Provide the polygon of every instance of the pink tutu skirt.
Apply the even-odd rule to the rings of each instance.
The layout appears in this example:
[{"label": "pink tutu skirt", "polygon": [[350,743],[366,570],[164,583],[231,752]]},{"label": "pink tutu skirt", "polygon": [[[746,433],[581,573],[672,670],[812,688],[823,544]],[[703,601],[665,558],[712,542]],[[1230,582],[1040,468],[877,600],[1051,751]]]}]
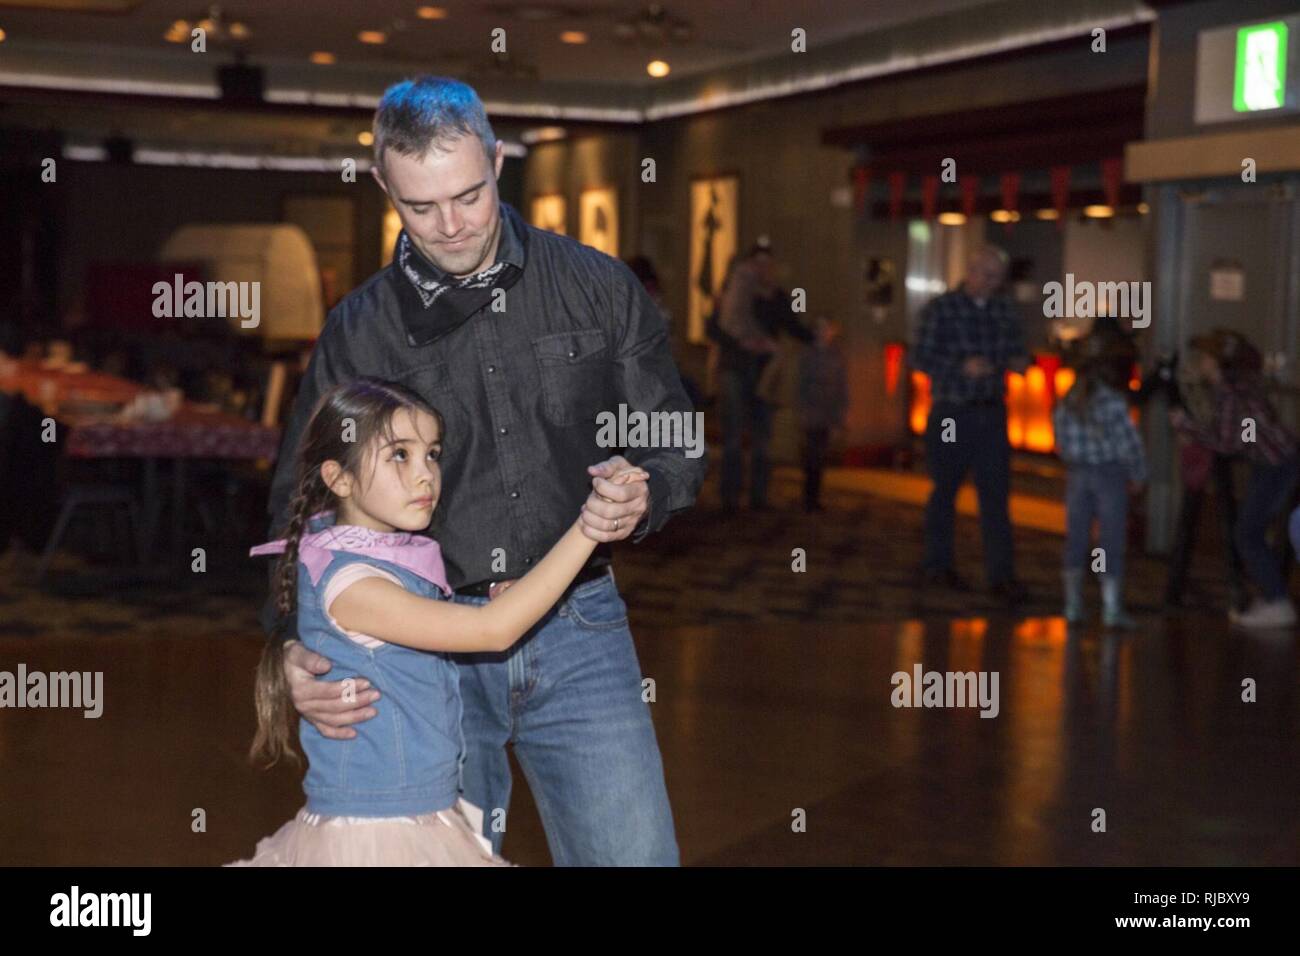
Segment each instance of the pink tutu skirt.
[{"label": "pink tutu skirt", "polygon": [[252,858],[225,864],[229,866],[507,866],[513,865],[492,853],[491,842],[481,835],[482,810],[460,797],[454,806],[440,811],[413,816],[372,818],[322,815],[304,809],[272,835],[259,841]]}]

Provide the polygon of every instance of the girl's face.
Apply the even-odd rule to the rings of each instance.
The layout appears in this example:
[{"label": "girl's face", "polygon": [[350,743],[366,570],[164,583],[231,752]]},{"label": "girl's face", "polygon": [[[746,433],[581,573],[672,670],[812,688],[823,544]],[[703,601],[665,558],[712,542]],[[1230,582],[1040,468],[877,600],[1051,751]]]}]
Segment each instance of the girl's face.
[{"label": "girl's face", "polygon": [[442,445],[436,419],[425,410],[399,409],[392,417],[393,441],[381,435],[374,439],[363,457],[360,479],[340,470],[337,462],[328,462],[322,466],[324,478],[339,499],[337,523],[356,525],[384,532],[421,530],[427,527],[440,496],[441,480],[439,461]]}]

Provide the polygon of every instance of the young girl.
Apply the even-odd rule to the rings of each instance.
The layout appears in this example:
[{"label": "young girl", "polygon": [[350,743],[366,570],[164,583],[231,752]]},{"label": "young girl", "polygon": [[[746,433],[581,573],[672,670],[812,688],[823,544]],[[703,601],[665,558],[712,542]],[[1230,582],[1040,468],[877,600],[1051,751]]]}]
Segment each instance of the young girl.
[{"label": "young girl", "polygon": [[[561,598],[596,546],[577,521],[534,569],[481,607],[452,603],[438,543],[415,533],[429,526],[442,494],[439,462],[444,440],[442,416],[416,394],[399,385],[363,378],[334,388],[322,397],[300,443],[297,484],[286,539],[252,548],[253,555],[284,551],[274,579],[280,611],[297,614],[298,637],[308,648],[329,657],[345,695],[356,691],[350,678],[365,679],[384,692],[377,717],[357,725],[354,739],[327,740],[306,720],[299,721],[299,738],[310,763],[303,783],[308,801],[295,818],[258,844],[253,858],[230,865],[474,865],[506,865],[482,834],[483,811],[460,797],[464,744],[458,672],[448,653],[506,651]],[[289,740],[293,715],[281,667],[283,643],[273,640],[264,651],[256,682],[258,729],[250,756],[274,762],[283,755],[298,760]],[[621,483],[649,479],[645,471],[632,467],[614,477]]]},{"label": "young girl", "polygon": [[1191,340],[1201,378],[1214,389],[1214,407],[1211,423],[1200,424],[1179,408],[1170,412],[1171,422],[1184,436],[1222,455],[1241,455],[1249,462],[1250,471],[1246,494],[1238,512],[1233,541],[1259,596],[1248,610],[1229,610],[1229,620],[1242,627],[1288,628],[1297,624],[1297,610],[1289,598],[1280,556],[1267,540],[1269,528],[1288,506],[1300,477],[1300,442],[1280,420],[1268,398],[1261,372],[1261,355],[1245,337],[1230,329],[1218,328]]},{"label": "young girl", "polygon": [[1128,493],[1138,490],[1146,477],[1145,455],[1140,437],[1129,416],[1125,390],[1133,362],[1128,348],[1099,333],[1092,333],[1080,345],[1076,382],[1052,412],[1058,453],[1069,466],[1066,497],[1067,533],[1064,560],[1065,618],[1068,623],[1078,623],[1084,619],[1083,590],[1086,571],[1096,561],[1090,548],[1093,517],[1098,519],[1102,566],[1098,565],[1103,604],[1103,625],[1108,628],[1132,628],[1136,624],[1123,608]]}]

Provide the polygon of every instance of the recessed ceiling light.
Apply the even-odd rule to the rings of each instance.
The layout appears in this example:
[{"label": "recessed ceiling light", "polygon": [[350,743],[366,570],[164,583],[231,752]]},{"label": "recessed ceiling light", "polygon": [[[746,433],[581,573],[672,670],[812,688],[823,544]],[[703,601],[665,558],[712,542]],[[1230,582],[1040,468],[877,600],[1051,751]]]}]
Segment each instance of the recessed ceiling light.
[{"label": "recessed ceiling light", "polygon": [[666,76],[670,71],[670,67],[668,63],[662,60],[653,60],[647,64],[646,69],[648,74],[653,77],[660,78]]},{"label": "recessed ceiling light", "polygon": [[336,58],[333,53],[326,51],[316,51],[310,54],[310,61],[315,64],[322,65],[330,65],[336,63]]},{"label": "recessed ceiling light", "polygon": [[442,7],[430,6],[422,6],[416,9],[417,16],[422,19],[431,20],[442,19],[446,18],[448,14],[446,9]]},{"label": "recessed ceiling light", "polygon": [[358,143],[363,146],[369,146],[373,145],[373,133],[369,130],[358,132],[357,139]]},{"label": "recessed ceiling light", "polygon": [[959,226],[966,223],[966,216],[960,212],[943,212],[938,215],[937,220],[939,224],[950,226]]},{"label": "recessed ceiling light", "polygon": [[1056,220],[1060,217],[1058,211],[1054,208],[1041,208],[1036,210],[1035,215],[1037,219],[1044,220]]},{"label": "recessed ceiling light", "polygon": [[1102,204],[1087,205],[1084,209],[1085,216],[1089,218],[1108,218],[1114,216],[1114,210],[1111,206]]},{"label": "recessed ceiling light", "polygon": [[387,35],[383,31],[373,30],[363,30],[358,33],[357,37],[360,42],[368,44],[377,45],[385,43],[387,39]]},{"label": "recessed ceiling light", "polygon": [[995,209],[990,213],[989,217],[992,221],[1000,223],[1017,222],[1020,220],[1020,213],[1014,210],[1000,209]]},{"label": "recessed ceiling light", "polygon": [[586,32],[575,30],[567,30],[560,33],[559,37],[562,42],[568,44],[582,44],[588,42],[588,36]]},{"label": "recessed ceiling light", "polygon": [[0,42],[4,41],[7,35],[3,29],[0,29]]},{"label": "recessed ceiling light", "polygon": [[231,37],[237,39],[245,39],[251,34],[248,28],[243,22],[232,22],[229,27],[229,32]]}]

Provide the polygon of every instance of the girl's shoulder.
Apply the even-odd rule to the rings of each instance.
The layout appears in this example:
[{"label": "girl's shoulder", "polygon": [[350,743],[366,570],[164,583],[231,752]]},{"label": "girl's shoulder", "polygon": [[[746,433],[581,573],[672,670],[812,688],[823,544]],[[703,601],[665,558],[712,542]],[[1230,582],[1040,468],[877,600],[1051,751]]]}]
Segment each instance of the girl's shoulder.
[{"label": "girl's shoulder", "polygon": [[331,577],[346,567],[359,565],[382,571],[394,578],[407,590],[429,597],[450,597],[450,591],[440,547],[433,539],[407,532],[381,532],[356,526],[344,525],[326,529],[304,541],[299,556],[314,573],[318,585],[324,586],[324,577]]}]

